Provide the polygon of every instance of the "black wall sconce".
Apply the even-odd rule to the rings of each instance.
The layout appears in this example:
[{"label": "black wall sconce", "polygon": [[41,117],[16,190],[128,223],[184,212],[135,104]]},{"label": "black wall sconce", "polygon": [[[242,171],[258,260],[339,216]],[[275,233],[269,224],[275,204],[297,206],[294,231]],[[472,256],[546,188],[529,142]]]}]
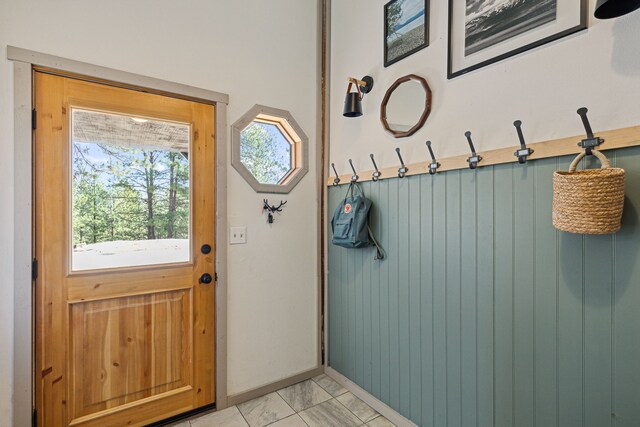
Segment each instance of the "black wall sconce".
[{"label": "black wall sconce", "polygon": [[607,19],[619,17],[627,14],[635,10],[640,8],[640,0],[597,0],[594,15],[597,19]]},{"label": "black wall sconce", "polygon": [[[344,117],[359,117],[363,115],[362,104],[362,98],[373,89],[374,79],[370,76],[366,76],[359,80],[350,77],[348,80],[349,84],[347,90],[344,107],[343,114]],[[353,93],[352,88],[355,84],[357,91]]]}]

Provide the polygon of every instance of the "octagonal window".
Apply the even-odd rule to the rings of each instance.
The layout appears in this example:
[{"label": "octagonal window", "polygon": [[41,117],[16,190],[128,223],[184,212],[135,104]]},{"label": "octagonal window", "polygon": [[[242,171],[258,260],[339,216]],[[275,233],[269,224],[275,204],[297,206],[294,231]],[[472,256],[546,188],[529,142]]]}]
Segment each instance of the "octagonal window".
[{"label": "octagonal window", "polygon": [[269,107],[256,105],[232,125],[232,165],[257,192],[276,193],[288,193],[308,171],[308,139],[300,127],[295,121],[289,112]]},{"label": "octagonal window", "polygon": [[278,184],[283,181],[292,170],[294,163],[292,158],[293,152],[293,143],[284,130],[278,124],[255,120],[240,133],[240,158],[242,163],[260,184]]}]

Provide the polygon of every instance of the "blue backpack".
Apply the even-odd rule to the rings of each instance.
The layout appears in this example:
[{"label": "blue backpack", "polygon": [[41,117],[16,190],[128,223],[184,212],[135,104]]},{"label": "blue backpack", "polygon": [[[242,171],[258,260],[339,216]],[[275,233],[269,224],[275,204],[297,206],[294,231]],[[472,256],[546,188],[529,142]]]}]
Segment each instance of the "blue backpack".
[{"label": "blue backpack", "polygon": [[[362,190],[357,183],[351,182],[344,200],[336,209],[332,218],[331,223],[333,237],[331,242],[335,245],[347,248],[358,248],[367,247],[372,245],[376,245],[376,260],[385,258],[385,253],[376,240],[368,224],[368,217],[372,202],[364,196]],[[359,194],[353,194],[356,188]]]}]

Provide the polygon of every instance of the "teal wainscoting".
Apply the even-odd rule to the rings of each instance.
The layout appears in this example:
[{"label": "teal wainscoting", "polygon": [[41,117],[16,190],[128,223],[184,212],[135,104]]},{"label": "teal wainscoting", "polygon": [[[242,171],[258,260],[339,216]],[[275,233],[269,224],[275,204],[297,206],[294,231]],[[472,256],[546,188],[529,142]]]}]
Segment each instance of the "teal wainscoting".
[{"label": "teal wainscoting", "polygon": [[[507,427],[640,426],[640,171],[640,146],[606,153],[616,166],[626,169],[626,200],[622,231],[615,235],[587,236],[556,232],[551,223],[552,175],[555,170],[568,168],[571,157],[544,159],[523,165],[511,164],[483,167],[476,171],[465,170],[362,183],[363,192],[375,203],[369,220],[389,258],[374,262],[374,249],[346,249],[329,245],[329,365],[420,426],[502,426]],[[332,213],[346,193],[346,185],[329,189],[329,208]]]}]

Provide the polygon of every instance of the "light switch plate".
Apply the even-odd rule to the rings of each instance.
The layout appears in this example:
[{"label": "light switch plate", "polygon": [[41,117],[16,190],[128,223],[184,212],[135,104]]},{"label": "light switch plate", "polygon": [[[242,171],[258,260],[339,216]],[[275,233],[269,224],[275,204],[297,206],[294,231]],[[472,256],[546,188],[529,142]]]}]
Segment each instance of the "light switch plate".
[{"label": "light switch plate", "polygon": [[232,244],[246,244],[246,226],[241,226],[239,227],[230,227],[230,234],[229,243]]}]

